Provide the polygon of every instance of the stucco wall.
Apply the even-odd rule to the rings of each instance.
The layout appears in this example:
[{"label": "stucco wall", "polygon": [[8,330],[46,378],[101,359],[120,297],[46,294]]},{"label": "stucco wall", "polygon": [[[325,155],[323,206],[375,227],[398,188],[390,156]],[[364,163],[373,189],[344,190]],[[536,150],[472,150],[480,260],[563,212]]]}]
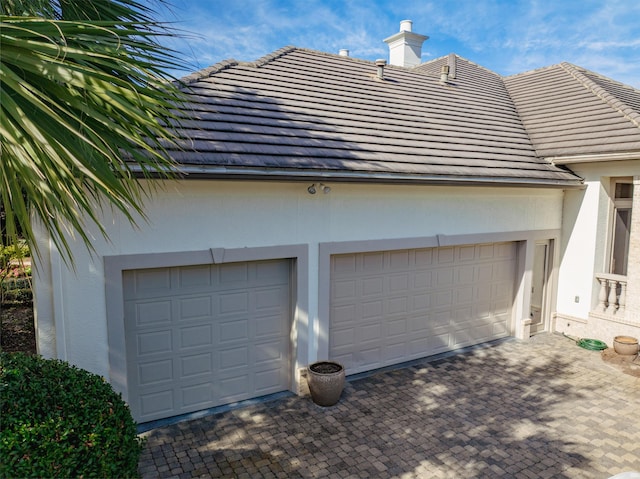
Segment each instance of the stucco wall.
[{"label": "stucco wall", "polygon": [[[66,268],[56,252],[43,254],[36,279],[38,325],[44,330],[39,351],[46,356],[62,358],[106,377],[109,372],[103,257],[109,255],[173,252],[221,248],[272,246],[283,244],[306,244],[309,248],[309,317],[312,323],[318,312],[318,244],[322,242],[368,240],[413,237],[559,229],[561,225],[563,191],[557,190],[476,187],[389,186],[327,183],[332,189],[329,194],[310,195],[307,191],[308,183],[192,181],[168,182],[146,205],[148,222],[140,221],[138,229],[132,227],[119,215],[105,211],[103,223],[111,241],[106,243],[94,230],[95,253],[91,256],[81,245],[76,248],[75,271]],[[317,350],[310,344],[309,355],[312,359]]]},{"label": "stucco wall", "polygon": [[[636,199],[633,206],[631,237],[627,279],[627,300],[630,304],[623,320],[609,320],[590,315],[597,305],[600,286],[594,275],[608,271],[611,235],[610,225],[613,211],[610,188],[612,178],[637,176],[640,172],[639,161],[612,161],[605,163],[588,163],[571,165],[571,169],[585,179],[586,189],[566,191],[563,209],[563,219],[558,286],[556,330],[578,337],[588,337],[601,339],[611,345],[614,335],[625,335],[640,336],[640,318],[636,304],[640,295],[640,270],[637,266],[640,240],[640,208],[636,206],[640,201]],[[636,185],[635,194],[640,193]]]}]

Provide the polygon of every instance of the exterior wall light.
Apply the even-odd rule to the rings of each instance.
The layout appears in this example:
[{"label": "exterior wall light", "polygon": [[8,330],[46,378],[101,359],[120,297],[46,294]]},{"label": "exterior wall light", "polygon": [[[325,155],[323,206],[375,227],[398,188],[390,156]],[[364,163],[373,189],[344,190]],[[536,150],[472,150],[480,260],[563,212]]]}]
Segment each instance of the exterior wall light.
[{"label": "exterior wall light", "polygon": [[321,190],[324,194],[328,194],[331,190],[332,189],[328,186],[321,183],[315,183],[310,185],[307,189],[308,193],[314,195],[319,190]]}]

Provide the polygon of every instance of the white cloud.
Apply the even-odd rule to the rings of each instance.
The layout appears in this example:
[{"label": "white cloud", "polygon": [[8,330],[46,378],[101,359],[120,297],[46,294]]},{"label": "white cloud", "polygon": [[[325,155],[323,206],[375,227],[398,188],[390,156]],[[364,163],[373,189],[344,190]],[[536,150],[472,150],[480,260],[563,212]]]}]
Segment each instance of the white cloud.
[{"label": "white cloud", "polygon": [[388,0],[244,0],[225,2],[218,0],[173,0],[174,14],[167,19],[181,21],[177,26],[196,33],[197,37],[169,44],[182,52],[199,68],[230,58],[252,61],[285,45],[292,45],[336,53],[342,48],[349,49],[352,56],[371,60],[389,55],[382,39],[398,31],[400,20],[413,19],[414,31],[431,36],[425,45],[423,59],[430,59],[454,52],[501,74],[512,74],[565,61],[581,65],[637,86],[640,78],[640,2],[628,0],[565,0],[554,2],[543,0],[450,0],[407,2]]}]

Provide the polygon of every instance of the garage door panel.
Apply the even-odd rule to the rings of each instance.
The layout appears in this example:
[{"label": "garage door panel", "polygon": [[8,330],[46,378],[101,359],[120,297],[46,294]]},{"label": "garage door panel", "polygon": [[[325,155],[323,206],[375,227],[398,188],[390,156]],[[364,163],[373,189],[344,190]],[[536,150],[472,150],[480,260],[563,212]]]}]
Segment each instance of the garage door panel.
[{"label": "garage door panel", "polygon": [[134,316],[135,318],[135,326],[139,328],[147,326],[152,327],[156,327],[159,325],[170,324],[172,315],[172,306],[171,301],[152,301],[150,302],[144,302],[133,305],[125,312],[129,317]]},{"label": "garage door panel", "polygon": [[407,325],[407,318],[401,318],[399,319],[390,319],[388,322],[388,326],[387,333],[389,337],[392,337],[400,335],[405,338],[408,332]]},{"label": "garage door panel", "polygon": [[[197,354],[180,358],[180,377],[187,379],[203,376],[203,375],[210,376],[213,372],[213,354],[209,351],[204,353]],[[168,363],[167,367],[169,367]]]},{"label": "garage door panel", "polygon": [[[278,278],[281,280],[275,284],[284,284],[288,282],[289,271],[290,267],[289,263],[285,261],[272,261],[270,262],[263,262],[255,263],[255,277],[257,282],[261,284],[265,283],[270,284],[274,281],[274,278]],[[287,278],[287,281],[283,281],[282,278]]]},{"label": "garage door panel", "polygon": [[255,334],[256,338],[266,338],[274,336],[280,337],[283,333],[282,329],[282,325],[277,320],[279,316],[278,314],[270,315],[255,319]]},{"label": "garage door panel", "polygon": [[283,300],[286,295],[282,288],[270,288],[266,289],[257,289],[254,297],[255,303],[255,310],[259,313],[263,311],[267,313],[274,310],[278,311],[282,308]]},{"label": "garage door panel", "polygon": [[388,289],[391,293],[400,291],[401,292],[406,291],[409,287],[409,274],[403,274],[401,275],[395,275],[389,278],[389,284]]},{"label": "garage door panel", "polygon": [[370,277],[366,278],[362,281],[362,296],[369,296],[374,295],[374,296],[378,295],[384,291],[384,277]]},{"label": "garage door panel", "polygon": [[415,294],[411,296],[409,304],[411,307],[411,311],[419,313],[426,313],[430,309],[431,303],[431,299],[429,294],[424,294],[416,293],[418,294],[413,293]]},{"label": "garage door panel", "polygon": [[[125,291],[125,324],[129,396],[134,417],[141,422],[180,414],[287,389],[289,385],[290,335],[289,260],[220,265],[208,265],[124,272],[123,284],[135,289]],[[143,283],[148,277],[153,281],[152,287]],[[155,287],[165,288],[160,296]],[[143,294],[137,298],[135,288]],[[166,291],[168,277],[170,288]]]},{"label": "garage door panel", "polygon": [[336,257],[332,265],[334,271],[344,274],[345,273],[355,273],[356,269],[356,256],[340,256]]},{"label": "garage door panel", "polygon": [[372,341],[378,342],[382,336],[382,325],[378,322],[371,324],[364,324],[360,325],[360,327],[356,329],[356,340],[361,344],[365,344]]},{"label": "garage door panel", "polygon": [[454,255],[455,251],[453,247],[444,247],[435,249],[436,255],[436,261],[438,265],[446,265],[454,263]]},{"label": "garage door panel", "polygon": [[207,265],[202,265],[198,266],[183,267],[178,270],[178,283],[180,290],[185,292],[189,290],[204,290],[209,289],[212,283],[211,270]]},{"label": "garage door panel", "polygon": [[342,255],[332,256],[329,350],[330,357],[343,361],[349,374],[396,363],[498,338],[508,335],[515,271],[515,243],[476,245]]},{"label": "garage door panel", "polygon": [[286,350],[282,340],[275,340],[272,341],[256,343],[253,348],[254,360],[257,364],[258,371],[264,367],[272,367],[274,363],[279,362],[284,359],[283,351]]},{"label": "garage door panel", "polygon": [[172,362],[168,359],[163,361],[156,361],[149,363],[143,363],[138,365],[138,380],[140,384],[145,386],[160,385],[165,385],[171,383],[174,379]]},{"label": "garage door panel", "polygon": [[384,253],[367,253],[362,256],[362,270],[366,272],[369,271],[374,271],[376,272],[383,268],[384,262]]},{"label": "garage door panel", "polygon": [[151,392],[140,396],[138,402],[141,416],[156,416],[160,417],[172,414],[175,409],[175,404],[173,392],[173,389],[166,389],[164,390]]},{"label": "garage door panel", "polygon": [[407,250],[403,251],[395,251],[389,253],[389,264],[390,270],[399,269],[405,271],[410,263],[410,256],[411,252]]},{"label": "garage door panel", "polygon": [[[447,351],[451,348],[451,333],[447,332],[441,332],[439,333],[434,331],[427,341],[427,351],[431,351],[431,354],[436,354],[441,353]],[[418,358],[424,356],[425,349],[415,351]]]},{"label": "garage door panel", "polygon": [[454,270],[450,268],[442,268],[436,270],[436,287],[448,287],[454,285]]},{"label": "garage door panel", "polygon": [[199,320],[199,319],[211,317],[212,311],[211,297],[207,296],[197,296],[195,297],[189,297],[180,299],[178,303],[179,313],[178,313],[181,320]]},{"label": "garage door panel", "polygon": [[364,320],[375,318],[381,318],[383,315],[383,301],[371,301],[362,304],[361,311],[361,315]]},{"label": "garage door panel", "polygon": [[349,324],[355,317],[355,313],[356,309],[355,305],[351,304],[343,306],[334,306],[333,311],[332,320],[336,326],[336,327],[340,327],[340,323],[345,323]]},{"label": "garage door panel", "polygon": [[170,330],[166,330],[162,331],[141,332],[137,337],[137,349],[135,352],[140,357],[146,356],[151,354],[166,353],[171,352],[173,348],[172,331]]},{"label": "garage door panel", "polygon": [[210,403],[213,399],[211,387],[211,383],[209,381],[189,386],[184,386],[180,389],[183,408],[188,409],[194,408],[194,407],[199,409],[207,407],[206,405]]},{"label": "garage door panel", "polygon": [[221,265],[216,270],[217,274],[216,276],[218,283],[227,287],[232,287],[236,284],[239,284],[241,288],[249,281],[249,272],[248,265],[244,263],[230,263]]},{"label": "garage door panel", "polygon": [[249,311],[249,295],[244,291],[239,292],[228,292],[220,294],[219,299],[219,314],[222,315],[245,314]]},{"label": "garage door panel", "polygon": [[343,329],[339,329],[333,329],[330,334],[330,341],[336,351],[339,352],[342,347],[350,348],[353,343],[355,339],[355,328]]},{"label": "garage door panel", "polygon": [[432,275],[431,271],[419,271],[414,274],[414,287],[418,289],[423,288],[428,288],[432,286]]},{"label": "garage door panel", "polygon": [[166,269],[148,269],[131,276],[126,276],[123,278],[124,298],[126,300],[134,298],[139,299],[143,299],[149,297],[162,297],[163,293],[168,293],[171,289],[171,272]]},{"label": "garage door panel", "polygon": [[266,370],[256,374],[255,384],[256,384],[255,388],[259,395],[264,395],[279,391],[279,385],[282,380],[281,376],[281,372],[278,367],[273,369]]},{"label": "garage door panel", "polygon": [[449,289],[445,290],[435,291],[433,295],[433,299],[432,303],[434,308],[441,308],[447,306],[451,306],[453,302],[453,291]]},{"label": "garage door panel", "polygon": [[249,361],[249,348],[244,344],[241,346],[220,350],[218,354],[219,360],[219,367],[227,372],[219,374],[224,375],[235,374],[235,370],[245,368]]},{"label": "garage door panel", "polygon": [[210,347],[213,342],[213,333],[211,324],[200,325],[179,328],[179,336],[180,340],[178,346],[180,350],[186,352],[203,347]]},{"label": "garage door panel", "polygon": [[356,296],[356,282],[353,280],[346,280],[342,281],[336,282],[335,287],[335,299],[338,300],[344,298],[352,298]]},{"label": "garage door panel", "polygon": [[476,268],[473,266],[463,266],[454,268],[454,272],[455,282],[458,285],[471,284],[475,281],[476,273]]},{"label": "garage door panel", "polygon": [[249,319],[238,319],[236,320],[225,320],[224,322],[220,322],[218,326],[218,330],[217,345],[221,347],[238,342],[244,342],[248,340],[249,336]]},{"label": "garage door panel", "polygon": [[250,381],[249,374],[220,378],[219,382],[218,397],[218,402],[223,403],[227,403],[244,399],[250,394],[248,388]]},{"label": "garage door panel", "polygon": [[474,261],[476,257],[476,248],[473,244],[469,246],[462,246],[457,249],[457,258],[458,262]]}]

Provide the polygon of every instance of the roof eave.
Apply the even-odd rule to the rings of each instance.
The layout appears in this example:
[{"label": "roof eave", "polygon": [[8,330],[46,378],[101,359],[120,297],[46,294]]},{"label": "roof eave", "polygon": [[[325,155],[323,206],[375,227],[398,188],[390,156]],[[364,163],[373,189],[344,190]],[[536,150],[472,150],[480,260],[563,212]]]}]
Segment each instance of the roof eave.
[{"label": "roof eave", "polygon": [[244,167],[236,168],[224,166],[202,165],[180,165],[178,169],[178,175],[184,178],[201,179],[246,180],[275,181],[325,181],[357,183],[402,184],[451,186],[527,187],[532,188],[581,189],[585,187],[581,179],[567,180],[539,179],[522,177],[507,178],[503,177],[484,177],[441,175],[427,175],[372,172],[332,171],[325,170],[248,168]]},{"label": "roof eave", "polygon": [[580,155],[562,156],[547,157],[546,160],[550,162],[554,165],[566,165],[584,163],[604,162],[615,161],[621,161],[640,160],[640,151],[632,151],[634,152],[612,153],[604,153]]}]

